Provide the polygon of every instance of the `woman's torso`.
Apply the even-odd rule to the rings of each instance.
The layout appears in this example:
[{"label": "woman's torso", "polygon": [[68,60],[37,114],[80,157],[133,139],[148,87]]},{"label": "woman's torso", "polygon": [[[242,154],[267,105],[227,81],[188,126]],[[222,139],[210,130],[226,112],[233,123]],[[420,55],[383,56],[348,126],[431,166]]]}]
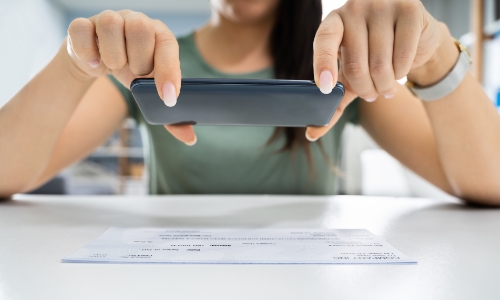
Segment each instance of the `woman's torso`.
[{"label": "woman's torso", "polygon": [[[189,147],[177,140],[167,132],[163,126],[157,126],[146,123],[130,92],[112,78],[126,99],[130,114],[138,122],[143,141],[149,178],[150,194],[336,194],[336,175],[331,166],[338,164],[341,134],[348,121],[355,122],[357,117],[357,100],[348,107],[339,121],[321,140],[322,146],[330,160],[330,164],[323,156],[318,142],[310,144],[313,163],[311,173],[305,152],[300,146],[295,152],[287,151],[279,152],[285,141],[284,135],[270,144],[266,145],[275,128],[271,127],[195,126],[197,141],[196,145]],[[182,76],[186,78],[244,78],[267,79],[273,78],[273,72],[271,68],[248,74],[230,74],[219,72],[205,63],[196,48],[192,34],[178,38]]]}]

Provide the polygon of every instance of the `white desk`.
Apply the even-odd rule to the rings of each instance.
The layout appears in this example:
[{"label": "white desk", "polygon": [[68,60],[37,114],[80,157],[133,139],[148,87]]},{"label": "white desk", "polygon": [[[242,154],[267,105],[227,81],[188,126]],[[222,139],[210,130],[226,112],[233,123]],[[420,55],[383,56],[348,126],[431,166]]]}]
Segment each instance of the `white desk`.
[{"label": "white desk", "polygon": [[[17,195],[14,200],[0,204],[0,299],[56,300],[93,299],[304,299],[500,299],[500,210],[471,208],[456,203],[419,199],[373,198],[362,197],[228,196],[110,197],[66,197]],[[418,260],[418,265],[140,265],[64,264],[59,260],[94,239],[111,226],[122,227],[304,227],[337,228],[366,228],[409,256]]]}]

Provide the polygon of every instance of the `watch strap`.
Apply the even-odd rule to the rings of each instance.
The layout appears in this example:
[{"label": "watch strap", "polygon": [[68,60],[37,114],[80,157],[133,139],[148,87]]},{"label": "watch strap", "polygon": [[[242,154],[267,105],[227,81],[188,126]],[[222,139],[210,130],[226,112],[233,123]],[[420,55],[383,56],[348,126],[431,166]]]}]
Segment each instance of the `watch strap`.
[{"label": "watch strap", "polygon": [[470,56],[466,50],[462,45],[457,42],[460,52],[459,58],[453,69],[448,74],[448,75],[439,82],[429,87],[419,87],[408,81],[407,80],[406,86],[412,91],[415,96],[424,101],[434,101],[442,98],[452,93],[461,83],[465,77],[469,69],[471,62]]}]

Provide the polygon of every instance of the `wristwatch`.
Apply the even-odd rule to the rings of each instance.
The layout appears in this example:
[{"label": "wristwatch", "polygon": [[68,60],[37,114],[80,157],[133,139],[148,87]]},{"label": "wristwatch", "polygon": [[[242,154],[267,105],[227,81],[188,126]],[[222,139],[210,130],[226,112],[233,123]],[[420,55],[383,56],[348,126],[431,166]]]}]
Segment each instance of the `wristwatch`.
[{"label": "wristwatch", "polygon": [[458,87],[465,77],[472,62],[468,49],[453,37],[454,44],[458,47],[460,54],[458,61],[448,75],[439,82],[429,87],[420,87],[412,82],[408,81],[405,84],[415,96],[424,101],[434,101],[442,98],[450,94]]}]

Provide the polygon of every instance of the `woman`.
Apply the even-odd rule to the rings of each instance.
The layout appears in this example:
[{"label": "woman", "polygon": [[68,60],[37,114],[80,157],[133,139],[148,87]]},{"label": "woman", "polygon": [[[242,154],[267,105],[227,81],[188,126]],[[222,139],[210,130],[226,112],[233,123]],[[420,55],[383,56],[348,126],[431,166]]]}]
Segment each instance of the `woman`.
[{"label": "woman", "polygon": [[[460,61],[461,53],[444,24],[438,22],[416,0],[350,0],[341,8],[332,12],[321,22],[321,0],[286,1],[272,0],[211,0],[212,18],[204,27],[190,35],[176,39],[165,25],[140,13],[129,11],[105,11],[88,19],[78,18],[71,23],[66,41],[52,61],[0,110],[0,195],[5,196],[34,189],[66,167],[84,157],[107,139],[129,113],[138,120],[146,143],[151,193],[236,193],[333,194],[335,173],[330,170],[328,161],[336,163],[341,132],[347,121],[359,122],[383,148],[408,167],[446,192],[476,203],[500,204],[500,118],[477,82],[468,74],[452,89],[435,101],[423,102],[395,81],[403,77],[421,87],[429,87],[442,81]],[[346,95],[328,126],[307,129],[244,127],[216,127],[168,126],[152,126],[145,123],[126,87],[138,76],[153,76],[160,96],[167,106],[174,106],[181,89],[181,70],[184,77],[272,78],[314,79],[322,93],[329,93],[338,79],[346,86]]]}]

